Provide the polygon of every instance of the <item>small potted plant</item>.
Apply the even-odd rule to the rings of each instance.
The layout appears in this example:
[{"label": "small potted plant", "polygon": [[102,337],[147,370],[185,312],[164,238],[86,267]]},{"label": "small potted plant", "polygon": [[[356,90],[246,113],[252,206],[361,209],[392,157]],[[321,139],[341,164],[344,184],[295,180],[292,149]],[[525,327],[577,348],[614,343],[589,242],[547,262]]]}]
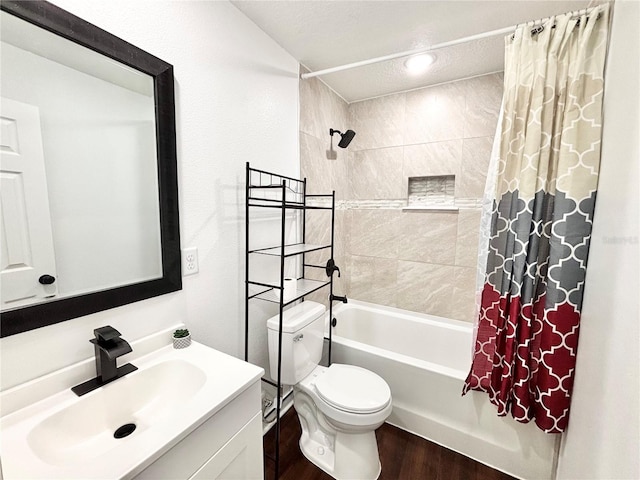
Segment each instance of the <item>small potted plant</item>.
[{"label": "small potted plant", "polygon": [[190,333],[188,329],[176,329],[173,334],[173,344],[174,348],[179,349],[185,348],[191,345],[191,337]]}]

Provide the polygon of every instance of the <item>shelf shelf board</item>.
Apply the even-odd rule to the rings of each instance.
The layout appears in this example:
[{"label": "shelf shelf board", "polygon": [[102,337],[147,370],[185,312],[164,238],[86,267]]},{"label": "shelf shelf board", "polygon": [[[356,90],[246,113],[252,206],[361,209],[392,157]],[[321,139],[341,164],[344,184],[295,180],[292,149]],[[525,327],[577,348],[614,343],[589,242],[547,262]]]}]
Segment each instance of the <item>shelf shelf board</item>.
[{"label": "shelf shelf board", "polygon": [[[267,206],[282,207],[282,200],[277,198],[268,198],[252,196],[248,198],[251,206]],[[285,203],[286,206],[292,205],[299,206],[304,206],[304,202],[288,199]],[[263,203],[254,203],[256,202],[265,202]]]},{"label": "shelf shelf board", "polygon": [[441,212],[459,212],[459,207],[452,205],[440,205],[434,204],[432,205],[413,205],[407,206],[402,208],[403,211],[420,211]]},{"label": "shelf shelf board", "polygon": [[[249,185],[248,189],[278,189],[282,190],[283,186],[280,184],[267,184],[265,185]],[[301,195],[301,192],[297,192],[293,189],[291,187],[285,186],[284,188],[289,191],[295,193],[300,193]]]},{"label": "shelf shelf board", "polygon": [[[299,279],[296,283],[296,295],[289,298],[285,298],[284,301],[283,306],[290,304],[319,289],[330,284],[330,281],[319,281],[307,279]],[[250,295],[250,298],[255,298],[275,303],[280,303],[280,286],[273,286],[270,289]]]},{"label": "shelf shelf board", "polygon": [[249,288],[252,292],[248,297],[249,300],[258,297],[258,296],[271,291],[277,287],[262,288],[261,290],[257,290],[257,287],[254,286]]},{"label": "shelf shelf board", "polygon": [[[329,248],[332,246],[330,245],[324,245],[304,244],[300,243],[300,244],[285,245],[284,252],[284,257],[288,257],[301,254]],[[282,251],[281,247],[277,246],[278,247],[273,247],[249,251],[249,253],[264,254],[262,255],[280,256]]]},{"label": "shelf shelf board", "polygon": [[[283,206],[282,202],[279,200],[263,199],[253,198],[249,198],[249,207],[274,208],[282,208]],[[284,208],[289,209],[321,210],[333,210],[330,206],[326,207],[305,205],[301,202],[297,202],[287,201],[284,205]],[[255,203],[257,202],[273,202],[271,203]]]}]

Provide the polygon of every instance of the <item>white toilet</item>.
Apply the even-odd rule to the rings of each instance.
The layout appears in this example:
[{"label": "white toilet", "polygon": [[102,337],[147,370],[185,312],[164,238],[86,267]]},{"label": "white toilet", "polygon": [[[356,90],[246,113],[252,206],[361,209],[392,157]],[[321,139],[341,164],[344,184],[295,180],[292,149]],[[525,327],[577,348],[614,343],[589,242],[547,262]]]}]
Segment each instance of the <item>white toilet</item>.
[{"label": "white toilet", "polygon": [[[377,480],[381,470],[375,433],[392,411],[391,394],[388,384],[379,376],[368,370],[355,366],[336,364],[327,367],[319,366],[323,347],[325,307],[317,302],[306,301],[285,311],[282,320],[281,380],[283,384],[294,386],[294,407],[298,414],[302,429],[300,448],[307,459],[338,480]],[[279,315],[267,321],[270,367],[271,377],[277,380]]]}]

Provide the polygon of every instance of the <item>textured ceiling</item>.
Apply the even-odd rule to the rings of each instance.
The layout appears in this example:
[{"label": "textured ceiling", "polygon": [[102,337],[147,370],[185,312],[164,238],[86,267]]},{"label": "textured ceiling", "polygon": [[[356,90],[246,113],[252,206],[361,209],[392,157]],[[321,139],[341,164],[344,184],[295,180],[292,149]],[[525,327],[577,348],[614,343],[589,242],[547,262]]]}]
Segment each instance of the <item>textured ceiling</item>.
[{"label": "textured ceiling", "polygon": [[[302,64],[313,71],[444,42],[553,15],[587,7],[589,0],[566,0],[534,1],[530,0],[420,1],[389,0],[385,1],[305,0],[282,1],[246,0],[232,0],[233,4]],[[437,60],[428,72],[419,76],[409,76],[404,69],[404,58],[323,76],[322,80],[349,102],[502,70],[504,41],[503,36],[498,36],[436,51]]]}]

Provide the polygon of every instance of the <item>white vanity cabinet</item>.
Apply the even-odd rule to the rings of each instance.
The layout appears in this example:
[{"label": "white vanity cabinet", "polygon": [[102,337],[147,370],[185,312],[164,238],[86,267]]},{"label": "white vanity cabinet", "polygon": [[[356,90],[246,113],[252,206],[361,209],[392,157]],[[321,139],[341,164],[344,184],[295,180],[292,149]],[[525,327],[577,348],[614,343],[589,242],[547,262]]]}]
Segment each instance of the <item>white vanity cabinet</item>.
[{"label": "white vanity cabinet", "polygon": [[[0,393],[0,452],[2,476],[5,480],[133,480],[194,479],[263,480],[261,391],[260,385],[263,369],[195,342],[181,350],[165,344],[174,328],[140,339],[133,347],[138,356],[129,359],[139,369],[83,396],[78,396],[68,387],[88,379],[95,370],[95,359],[90,359]],[[137,426],[127,436],[118,438],[113,433],[121,427],[130,424]]]},{"label": "white vanity cabinet", "polygon": [[263,480],[263,458],[261,400],[260,380],[258,379],[235,398],[138,475],[135,480],[185,479],[202,480],[222,479],[227,480]]}]

